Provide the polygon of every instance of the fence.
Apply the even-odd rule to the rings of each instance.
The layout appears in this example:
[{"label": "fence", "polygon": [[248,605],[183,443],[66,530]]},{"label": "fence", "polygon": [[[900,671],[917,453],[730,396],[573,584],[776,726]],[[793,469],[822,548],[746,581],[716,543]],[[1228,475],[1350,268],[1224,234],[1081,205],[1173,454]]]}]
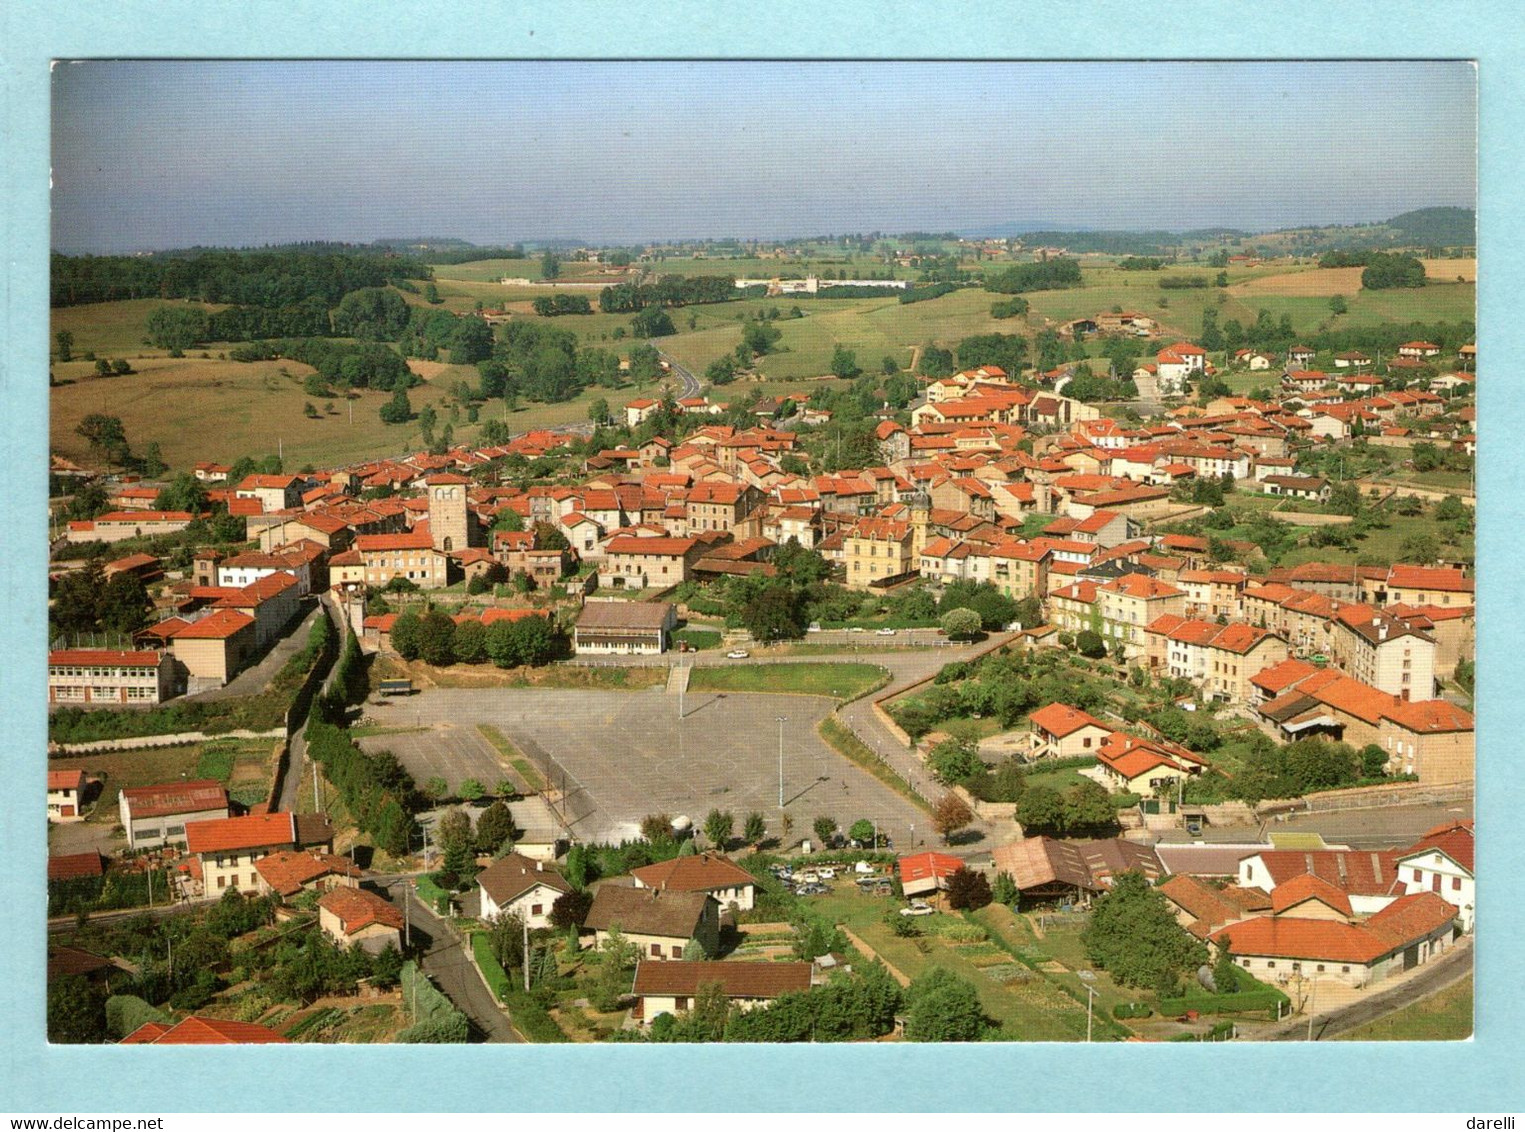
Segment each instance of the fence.
[{"label": "fence", "polygon": [[49,744],[49,755],[66,756],[111,751],[135,750],[155,747],[176,746],[225,739],[286,738],[285,727],[261,731],[235,730],[213,733],[198,731],[107,739],[74,744]]}]

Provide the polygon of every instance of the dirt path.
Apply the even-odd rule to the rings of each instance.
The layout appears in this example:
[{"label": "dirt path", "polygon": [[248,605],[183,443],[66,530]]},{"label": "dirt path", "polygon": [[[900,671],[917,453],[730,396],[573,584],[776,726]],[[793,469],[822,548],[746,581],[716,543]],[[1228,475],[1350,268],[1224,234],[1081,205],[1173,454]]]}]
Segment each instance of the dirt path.
[{"label": "dirt path", "polygon": [[907,977],[897,968],[882,957],[860,937],[844,925],[839,925],[842,931],[852,945],[870,959],[876,959],[883,964],[889,974],[902,987],[908,986],[911,980]]}]

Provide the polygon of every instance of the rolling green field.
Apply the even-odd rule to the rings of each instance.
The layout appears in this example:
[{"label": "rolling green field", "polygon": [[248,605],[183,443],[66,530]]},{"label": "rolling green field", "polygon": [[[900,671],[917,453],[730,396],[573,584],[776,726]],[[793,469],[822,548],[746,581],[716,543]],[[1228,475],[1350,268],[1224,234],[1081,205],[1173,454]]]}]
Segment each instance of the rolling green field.
[{"label": "rolling green field", "polygon": [[[903,305],[894,294],[852,299],[794,299],[788,296],[677,308],[671,313],[679,332],[660,340],[661,348],[697,374],[739,344],[744,318],[797,306],[803,317],[777,320],[782,338],[757,367],[761,379],[714,391],[718,399],[749,401],[795,388],[800,380],[827,375],[836,346],[852,349],[865,372],[878,371],[887,356],[906,369],[925,343],[952,347],[962,338],[981,333],[1032,334],[1046,326],[1120,307],[1141,311],[1159,320],[1167,337],[1195,337],[1209,305],[1225,320],[1253,323],[1259,310],[1290,317],[1301,335],[1332,325],[1369,325],[1388,320],[1456,321],[1475,317],[1476,283],[1436,282],[1422,289],[1347,293],[1349,312],[1336,318],[1328,309],[1327,287],[1311,264],[1231,269],[1228,289],[1159,290],[1162,276],[1217,274],[1203,265],[1175,266],[1156,272],[1125,272],[1100,259],[1087,257],[1082,288],[1028,293],[1032,308],[1027,317],[994,321],[988,309],[1003,296],[967,288],[933,300]],[[126,357],[140,374],[97,380],[90,360],[54,364],[53,373],[63,383],[51,393],[53,450],[71,459],[89,458],[74,426],[91,411],[120,416],[136,452],[156,440],[171,467],[285,450],[288,467],[354,461],[423,447],[417,427],[383,426],[376,413],[386,395],[361,393],[351,422],[342,400],[335,413],[306,418],[301,381],[309,369],[296,363],[229,363],[216,358],[227,346],[211,345],[204,356],[175,359],[144,345],[144,323],[162,300],[144,299],[61,308],[53,312],[52,327],[73,333],[75,356]],[[539,278],[542,261],[535,256],[522,260],[489,260],[435,267],[443,308],[462,313],[481,303],[529,317],[533,298],[550,292],[537,287],[503,287],[500,277]],[[878,260],[673,259],[650,265],[653,274],[726,274],[762,278],[844,267],[849,274],[883,273]],[[516,432],[584,423],[590,403],[601,396],[613,406],[658,390],[657,387],[588,391],[563,404],[523,404],[510,413],[495,405]],[[572,331],[584,343],[627,354],[634,340],[614,334],[629,327],[631,315],[597,313],[556,317],[552,325]],[[415,410],[433,401],[447,418],[445,387],[458,377],[475,382],[475,367],[421,366],[428,383],[409,392]],[[1273,383],[1270,372],[1227,371],[1224,376],[1236,393]],[[563,263],[563,280],[608,280],[602,265]],[[459,418],[453,422],[458,439],[472,440],[477,432]]]}]

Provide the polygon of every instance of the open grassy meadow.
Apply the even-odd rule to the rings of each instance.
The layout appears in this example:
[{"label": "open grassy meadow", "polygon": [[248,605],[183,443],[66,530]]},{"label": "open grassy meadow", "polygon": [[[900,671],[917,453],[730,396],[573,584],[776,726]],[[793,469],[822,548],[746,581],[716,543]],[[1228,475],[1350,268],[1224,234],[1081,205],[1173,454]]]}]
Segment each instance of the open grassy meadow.
[{"label": "open grassy meadow", "polygon": [[[377,414],[390,395],[362,390],[353,402],[353,422],[343,397],[332,399],[333,412],[325,411],[325,400],[307,395],[301,383],[311,367],[288,361],[241,363],[187,355],[177,360],[166,356],[133,358],[134,375],[96,379],[91,362],[54,366],[57,377],[73,382],[50,390],[50,443],[52,450],[76,461],[91,461],[89,446],[74,430],[86,414],[101,413],[120,417],[133,451],[142,453],[150,442],[158,442],[164,459],[173,469],[188,469],[195,461],[212,460],[229,463],[244,455],[263,456],[283,449],[286,466],[329,465],[418,450],[423,444],[417,424],[386,426]],[[427,383],[408,392],[414,410],[449,399],[447,389]],[[315,420],[304,415],[304,405],[312,401],[319,414]],[[450,417],[440,405],[441,427]],[[92,371],[92,376],[75,376],[80,370]]]}]

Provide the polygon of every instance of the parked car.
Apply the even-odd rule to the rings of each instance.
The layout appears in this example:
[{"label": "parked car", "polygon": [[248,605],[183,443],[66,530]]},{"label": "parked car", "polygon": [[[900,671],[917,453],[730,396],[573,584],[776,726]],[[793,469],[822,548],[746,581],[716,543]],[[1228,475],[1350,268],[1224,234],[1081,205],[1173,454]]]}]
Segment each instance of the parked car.
[{"label": "parked car", "polygon": [[797,875],[797,879],[802,883],[808,884],[818,882],[820,878],[817,872],[813,870],[806,870],[801,872]]},{"label": "parked car", "polygon": [[822,628],[819,622],[812,622],[807,627],[807,633],[818,633],[822,631]]},{"label": "parked car", "polygon": [[834,867],[822,867],[817,869],[817,874],[820,880],[827,881],[835,879],[836,873]]},{"label": "parked car", "polygon": [[921,901],[912,901],[909,905],[900,909],[901,916],[925,916],[934,914],[935,910],[929,905]]},{"label": "parked car", "polygon": [[885,636],[892,636],[896,635],[896,629],[887,627],[885,628],[876,629],[876,635]]},{"label": "parked car", "polygon": [[823,895],[829,893],[830,890],[828,886],[818,883],[804,885],[796,890],[796,895],[807,896]]},{"label": "parked car", "polygon": [[749,657],[749,651],[742,649],[735,649],[727,652],[726,657],[729,659],[745,659]]},{"label": "parked car", "polygon": [[861,626],[850,626],[845,630],[850,633],[860,633],[864,631]]}]

